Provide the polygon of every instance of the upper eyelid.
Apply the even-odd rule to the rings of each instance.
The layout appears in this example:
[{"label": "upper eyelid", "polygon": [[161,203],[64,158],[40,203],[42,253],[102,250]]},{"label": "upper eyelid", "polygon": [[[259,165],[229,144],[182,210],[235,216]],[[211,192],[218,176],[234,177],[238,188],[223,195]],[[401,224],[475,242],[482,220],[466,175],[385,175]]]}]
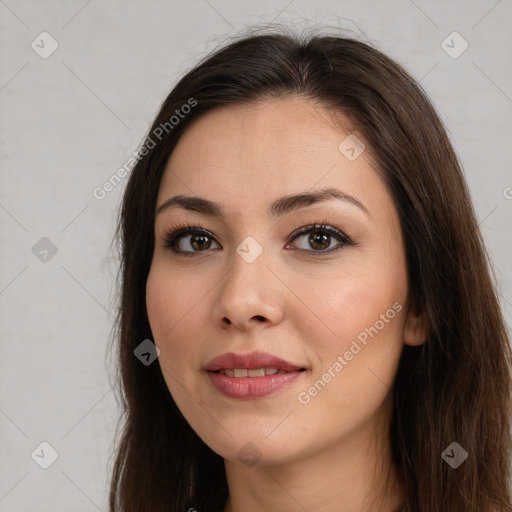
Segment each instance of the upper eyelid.
[{"label": "upper eyelid", "polygon": [[[343,230],[326,222],[319,222],[308,224],[295,226],[288,238],[302,235],[311,230],[326,231],[334,235],[336,234],[343,235],[347,238],[349,238]],[[179,231],[182,231],[174,238],[178,238],[184,236],[188,236],[197,232],[204,233],[216,240],[216,236],[209,230],[200,226],[194,225],[187,226],[189,225],[175,229],[167,230],[164,234],[164,238],[168,238]]]}]

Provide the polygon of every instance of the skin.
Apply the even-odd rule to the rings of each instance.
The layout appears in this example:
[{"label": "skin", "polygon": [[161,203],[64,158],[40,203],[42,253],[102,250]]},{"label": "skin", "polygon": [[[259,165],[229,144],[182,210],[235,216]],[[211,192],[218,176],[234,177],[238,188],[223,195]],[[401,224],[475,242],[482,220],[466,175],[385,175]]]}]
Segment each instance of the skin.
[{"label": "skin", "polygon": [[[224,457],[229,490],[225,512],[247,512],[311,510],[344,512],[396,511],[404,498],[402,485],[391,462],[389,432],[392,402],[391,389],[404,343],[411,345],[423,343],[425,336],[422,319],[406,309],[408,286],[402,235],[394,202],[374,167],[368,150],[351,162],[337,148],[352,130],[347,118],[334,117],[319,104],[296,96],[242,105],[230,105],[205,113],[186,130],[169,159],[158,194],[157,207],[175,194],[196,195],[221,203],[227,217],[223,220],[174,206],[155,216],[155,249],[147,284],[147,309],[154,340],[161,352],[158,360],[171,395],[193,429],[214,451]],[[212,358],[226,352],[240,352],[253,350],[268,352],[307,369],[293,385],[264,398],[241,400],[225,397],[214,389],[204,368]],[[278,197],[330,187],[337,188],[361,202],[369,213],[349,202],[332,199],[314,204],[272,220],[266,207]],[[397,303],[402,307],[350,361],[305,405],[298,400],[335,362],[349,350],[353,341]],[[190,245],[194,235],[185,235],[178,246],[192,256],[174,254],[162,241],[173,225],[189,222],[212,232],[208,247]],[[297,227],[324,222],[343,231],[356,245],[341,245],[333,236],[321,247],[308,243],[309,232],[291,241],[290,236]],[[264,251],[250,264],[235,251],[248,236],[258,241]],[[244,464],[238,450],[252,451],[256,465]],[[339,251],[324,252],[338,245]]]}]

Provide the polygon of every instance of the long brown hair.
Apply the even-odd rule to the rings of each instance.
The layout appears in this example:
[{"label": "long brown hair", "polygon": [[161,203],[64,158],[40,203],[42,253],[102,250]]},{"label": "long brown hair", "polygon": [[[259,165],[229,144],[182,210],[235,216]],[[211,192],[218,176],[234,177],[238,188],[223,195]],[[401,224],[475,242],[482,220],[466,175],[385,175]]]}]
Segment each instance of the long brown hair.
[{"label": "long brown hair", "polygon": [[[184,130],[203,113],[220,106],[299,94],[349,118],[362,135],[398,209],[404,240],[410,291],[409,306],[424,314],[429,331],[425,343],[418,347],[404,346],[394,386],[394,406],[390,435],[394,460],[405,486],[404,512],[501,512],[512,509],[510,483],[511,349],[493,283],[493,275],[461,168],[442,123],[422,88],[401,66],[371,46],[353,38],[318,34],[298,35],[284,30],[241,35],[203,59],[175,85],[156,117],[126,187],[116,234],[121,244],[120,308],[112,339],[116,343],[123,411],[121,432],[116,447],[110,493],[110,512],[183,512],[190,508],[208,512],[222,510],[228,494],[223,460],[196,435],[178,409],[167,388],[158,363],[145,366],[133,353],[142,340],[153,339],[146,310],[145,289],[154,248],[154,224],[156,200],[164,166]],[[469,454],[466,460],[455,470],[441,455],[455,441]],[[183,115],[169,122],[178,109]]]}]

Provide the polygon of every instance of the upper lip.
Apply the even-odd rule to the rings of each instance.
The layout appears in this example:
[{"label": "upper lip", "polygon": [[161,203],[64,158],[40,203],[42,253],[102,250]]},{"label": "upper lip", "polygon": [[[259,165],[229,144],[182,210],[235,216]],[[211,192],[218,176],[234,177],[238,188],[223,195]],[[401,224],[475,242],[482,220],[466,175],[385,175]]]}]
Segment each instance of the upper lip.
[{"label": "upper lip", "polygon": [[238,353],[229,352],[216,357],[207,363],[206,368],[207,371],[216,371],[224,369],[247,369],[270,368],[275,368],[278,370],[290,372],[304,369],[304,367],[296,365],[276,356],[264,352],[252,351],[254,352]]}]

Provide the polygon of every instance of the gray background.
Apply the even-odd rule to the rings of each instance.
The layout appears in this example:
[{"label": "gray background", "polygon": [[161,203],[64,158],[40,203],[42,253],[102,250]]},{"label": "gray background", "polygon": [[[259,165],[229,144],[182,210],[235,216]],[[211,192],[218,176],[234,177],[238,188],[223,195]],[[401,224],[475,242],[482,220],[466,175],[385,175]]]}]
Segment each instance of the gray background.
[{"label": "gray background", "polygon": [[[213,0],[164,1],[74,0],[69,2],[0,0],[0,142],[1,146],[0,227],[0,349],[0,511],[106,511],[110,455],[118,411],[113,384],[114,362],[108,358],[107,345],[115,308],[114,280],[118,262],[109,248],[124,182],[99,201],[91,193],[123,165],[142,140],[159,105],[178,78],[212,48],[250,24],[272,22],[304,27],[339,26],[370,42],[403,64],[420,82],[436,104],[462,162],[500,286],[503,309],[509,325],[512,313],[512,271],[510,266],[512,197],[510,122],[512,110],[512,73],[511,0],[452,1],[400,0],[387,1]],[[60,455],[48,469],[42,469],[30,456],[43,440],[49,442]],[[40,52],[52,49],[46,31],[60,46],[44,60],[31,46],[34,40]],[[453,58],[463,47],[463,40],[447,36],[456,30],[469,45],[465,52]],[[39,462],[49,461],[49,450],[36,450]],[[44,253],[46,236],[58,251]]]}]

